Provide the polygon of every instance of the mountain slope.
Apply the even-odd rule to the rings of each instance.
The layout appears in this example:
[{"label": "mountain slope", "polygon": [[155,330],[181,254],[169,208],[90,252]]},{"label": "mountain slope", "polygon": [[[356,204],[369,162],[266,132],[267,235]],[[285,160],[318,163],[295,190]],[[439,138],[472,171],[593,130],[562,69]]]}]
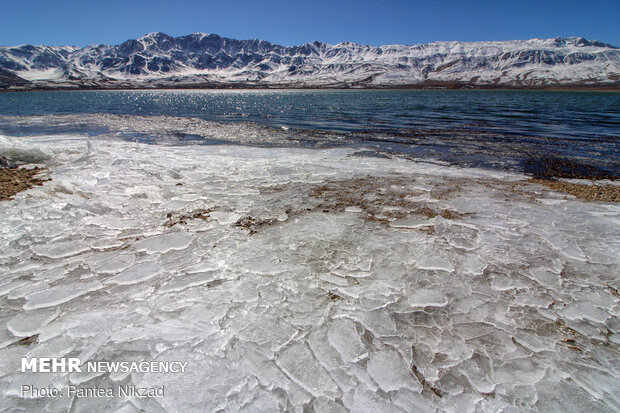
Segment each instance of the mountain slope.
[{"label": "mountain slope", "polygon": [[172,87],[207,86],[370,87],[453,85],[527,87],[560,85],[573,86],[588,86],[614,85],[620,83],[620,50],[608,44],[577,38],[534,39],[521,41],[483,42],[438,42],[410,46],[394,45],[375,47],[346,42],[333,45],[317,42],[291,47],[286,47],[259,40],[239,40],[224,38],[214,34],[195,33],[175,38],[162,33],[152,33],[136,40],[129,40],[117,46],[94,45],[81,48],[22,45],[14,47],[0,47],[0,69],[31,82],[36,87]]},{"label": "mountain slope", "polygon": [[0,88],[19,87],[23,87],[29,84],[27,80],[23,79],[8,71],[0,68]]}]

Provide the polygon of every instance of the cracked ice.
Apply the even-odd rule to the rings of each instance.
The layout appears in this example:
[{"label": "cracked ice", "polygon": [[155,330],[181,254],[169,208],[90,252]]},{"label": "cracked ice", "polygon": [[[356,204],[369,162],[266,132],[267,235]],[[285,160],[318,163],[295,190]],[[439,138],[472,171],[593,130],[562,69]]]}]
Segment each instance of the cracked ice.
[{"label": "cracked ice", "polygon": [[[59,136],[21,139],[20,147],[47,154],[50,181],[3,203],[0,212],[0,345],[2,408],[53,411],[312,411],[317,412],[512,411],[617,411],[620,407],[619,294],[620,225],[618,205],[581,202],[524,181],[522,175],[445,166],[407,160],[358,157],[349,149],[273,149],[238,146],[163,146]],[[18,372],[21,356],[79,357],[86,360],[187,360],[186,373],[35,374]],[[114,385],[167,386],[164,398],[21,398],[21,384],[66,388],[69,384],[104,387]],[[35,342],[25,345],[19,341],[32,336]]]}]

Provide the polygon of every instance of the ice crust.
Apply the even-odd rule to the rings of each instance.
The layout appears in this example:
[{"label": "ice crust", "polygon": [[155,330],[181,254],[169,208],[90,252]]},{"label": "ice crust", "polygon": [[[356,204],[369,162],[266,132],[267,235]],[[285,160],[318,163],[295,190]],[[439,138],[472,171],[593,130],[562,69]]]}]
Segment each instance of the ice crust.
[{"label": "ice crust", "polygon": [[[526,182],[518,175],[392,159],[353,156],[352,149],[311,150],[222,146],[163,146],[59,136],[18,139],[20,151],[49,154],[52,181],[3,202],[0,212],[0,390],[0,410],[57,411],[245,411],[346,412],[582,411],[611,412],[620,410],[620,297],[620,208],[614,204],[584,203]],[[186,374],[37,375],[18,372],[21,357],[78,355],[85,360],[187,360]],[[103,387],[114,384],[166,385],[166,398],[26,399],[19,396],[21,384],[53,385],[64,389],[69,383]],[[37,337],[29,346],[17,343],[31,335]],[[5,147],[18,138],[3,137]]]},{"label": "ice crust", "polygon": [[192,239],[191,235],[184,232],[178,232],[176,233],[172,233],[156,236],[139,241],[134,244],[134,248],[138,251],[148,252],[148,254],[159,253],[164,253],[173,250],[182,250],[188,247]]}]

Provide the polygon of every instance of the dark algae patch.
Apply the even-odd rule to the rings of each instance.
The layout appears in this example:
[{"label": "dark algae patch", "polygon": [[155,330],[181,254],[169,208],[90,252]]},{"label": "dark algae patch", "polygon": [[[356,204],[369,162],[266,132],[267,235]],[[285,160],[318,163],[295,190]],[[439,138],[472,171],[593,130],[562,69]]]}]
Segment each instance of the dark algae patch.
[{"label": "dark algae patch", "polygon": [[577,198],[588,201],[598,201],[615,203],[620,202],[620,186],[613,185],[589,184],[583,184],[547,179],[539,179],[535,178],[530,180],[530,182],[543,185],[555,191],[567,193],[576,197]]},{"label": "dark algae patch", "polygon": [[558,178],[577,179],[615,180],[619,178],[618,169],[611,170],[590,164],[586,164],[569,159],[565,159],[553,157],[537,157],[526,159],[523,164],[525,173],[532,176],[536,179],[554,179]]}]

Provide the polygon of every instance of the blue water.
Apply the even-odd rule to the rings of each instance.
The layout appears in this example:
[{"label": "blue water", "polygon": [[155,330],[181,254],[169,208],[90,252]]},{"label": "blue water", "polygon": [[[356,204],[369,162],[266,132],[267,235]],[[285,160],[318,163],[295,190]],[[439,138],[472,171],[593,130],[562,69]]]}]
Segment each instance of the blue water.
[{"label": "blue water", "polygon": [[[102,113],[129,115],[161,115],[198,118],[222,122],[248,121],[274,127],[328,130],[348,133],[353,140],[377,142],[376,134],[381,134],[381,149],[403,152],[419,153],[422,146],[431,148],[430,153],[435,156],[450,153],[452,161],[459,162],[459,147],[468,148],[464,153],[471,160],[472,151],[485,152],[489,157],[497,149],[497,158],[508,157],[522,161],[528,157],[542,158],[551,153],[554,158],[581,159],[617,176],[620,135],[620,93],[604,92],[443,90],[156,90],[152,91],[62,91],[15,93],[0,93],[0,115],[12,116],[26,115]],[[17,133],[16,129],[0,124],[0,133]],[[386,135],[392,136],[394,145],[385,145]]]}]

